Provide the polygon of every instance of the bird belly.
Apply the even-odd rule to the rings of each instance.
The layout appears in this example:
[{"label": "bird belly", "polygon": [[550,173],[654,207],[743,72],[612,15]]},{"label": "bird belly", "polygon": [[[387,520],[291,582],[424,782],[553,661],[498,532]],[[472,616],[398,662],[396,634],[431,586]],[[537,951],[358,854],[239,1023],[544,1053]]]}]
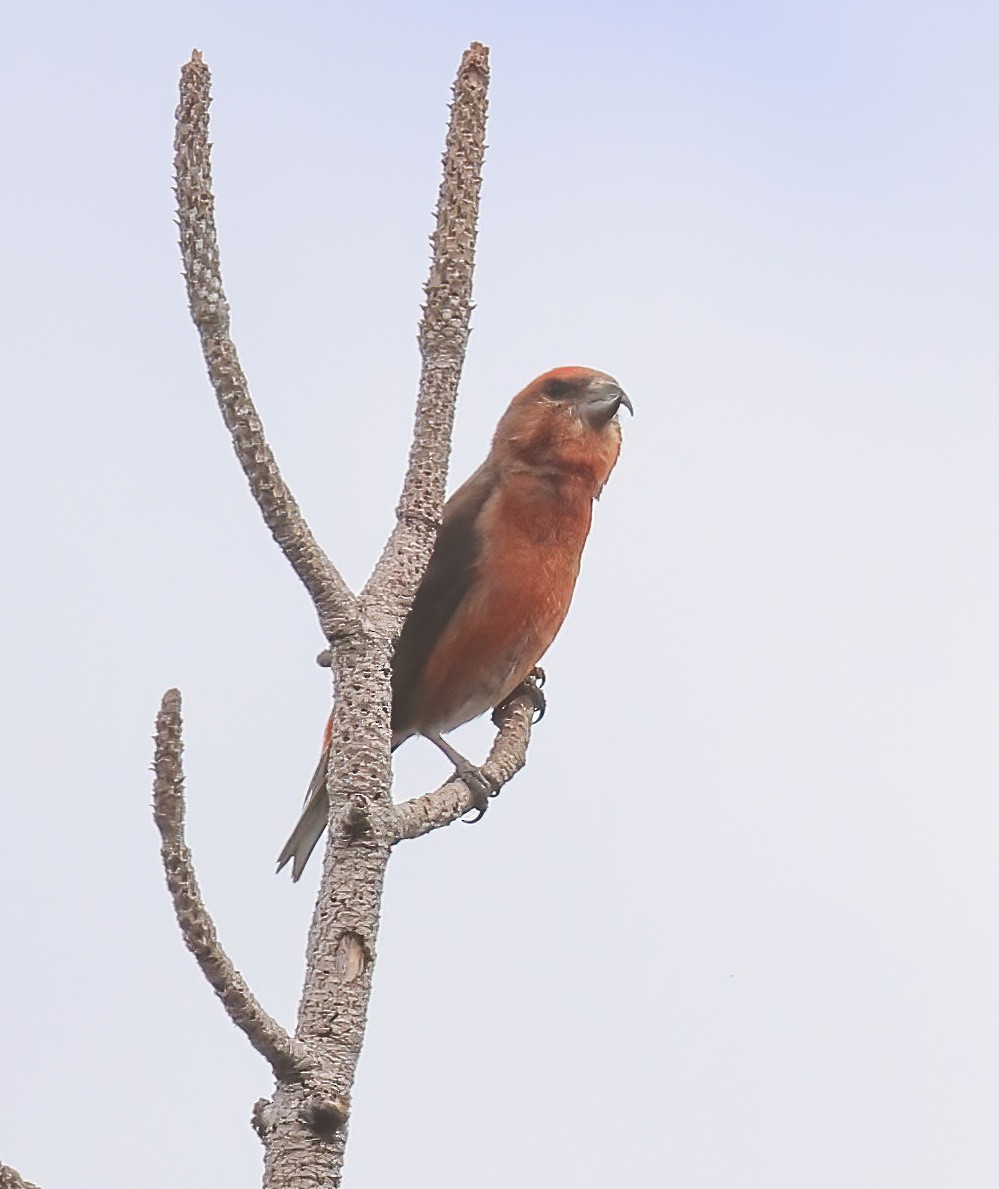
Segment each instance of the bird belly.
[{"label": "bird belly", "polygon": [[495,707],[526,678],[553,641],[567,614],[579,569],[580,557],[589,526],[591,502],[588,497],[575,514],[562,502],[549,505],[538,500],[534,491],[518,506],[516,485],[511,485],[483,516],[483,549],[472,586],[420,673],[419,721],[413,724],[417,731],[433,730],[445,733]]},{"label": "bird belly", "polygon": [[445,733],[477,717],[496,706],[524,680],[551,643],[566,612],[539,614],[536,603],[520,594],[480,591],[479,596],[450,626],[421,674],[421,721],[416,724],[418,731],[429,729]]}]

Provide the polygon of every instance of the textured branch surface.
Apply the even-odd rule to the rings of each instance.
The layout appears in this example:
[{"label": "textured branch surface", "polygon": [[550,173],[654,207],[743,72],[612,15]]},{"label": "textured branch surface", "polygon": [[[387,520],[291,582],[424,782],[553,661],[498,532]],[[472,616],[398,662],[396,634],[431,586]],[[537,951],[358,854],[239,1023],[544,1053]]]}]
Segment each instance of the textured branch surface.
[{"label": "textured branch surface", "polygon": [[[528,694],[513,699],[504,709],[500,727],[482,771],[493,786],[493,796],[524,767],[536,708]],[[415,838],[452,823],[473,808],[469,790],[461,779],[453,779],[436,790],[399,804],[395,809],[395,832],[397,840]]]},{"label": "textured branch surface", "polygon": [[209,376],[237,455],[269,530],[312,597],[325,635],[330,641],[358,629],[356,602],[345,582],[317,543],[281,475],[267,442],[230,334],[229,308],[222,284],[212,188],[209,133],[210,74],[197,50],[181,72],[179,105],[176,113],[175,174],[181,249],[191,314],[199,333]]},{"label": "textured branch surface", "polygon": [[185,806],[183,788],[181,698],[178,690],[170,690],[164,695],[156,724],[154,767],[154,816],[162,838],[161,855],[168,885],[183,938],[231,1019],[272,1067],[276,1077],[296,1077],[316,1065],[305,1047],[290,1038],[281,1026],[264,1011],[220,945],[214,924],[203,903],[184,835]]},{"label": "textured branch surface", "polygon": [[[394,530],[359,601],[355,600],[308,530],[265,442],[229,332],[229,311],[221,281],[212,197],[208,134],[209,73],[197,52],[182,72],[176,143],[176,173],[181,242],[189,300],[216,396],[255,497],[276,540],[308,589],[328,639],[337,695],[332,722],[332,760],[327,784],[330,823],[323,872],[307,948],[307,968],[294,1039],[264,1013],[219,945],[199,893],[184,838],[179,693],[167,693],[157,723],[155,810],[163,841],[164,866],[185,940],[234,1021],[272,1065],[278,1082],[273,1098],[254,1107],[253,1125],[264,1144],[265,1185],[270,1189],[336,1189],[340,1186],[354,1075],[363,1039],[376,949],[384,874],[391,848],[401,837],[415,837],[461,816],[468,806],[468,789],[460,781],[395,809],[390,798],[390,651],[429,559],[443,504],[456,395],[468,339],[478,204],[485,139],[489,51],[475,42],[464,55],[455,81],[419,343],[422,362],[413,441]],[[498,789],[523,765],[533,707],[527,698],[510,703],[485,770]]]},{"label": "textured branch surface", "polygon": [[6,1165],[0,1164],[0,1189],[39,1189],[34,1184],[26,1181],[12,1168]]},{"label": "textured branch surface", "polygon": [[484,157],[489,73],[488,48],[475,42],[464,53],[453,88],[453,100],[445,147],[425,305],[419,333],[422,364],[412,446],[397,513],[397,524],[362,595],[366,608],[389,614],[392,635],[399,629],[429,560],[444,500],[455,403],[468,340],[472,303],[472,286],[482,166]]},{"label": "textured branch surface", "polygon": [[[311,926],[296,1038],[328,1060],[343,1111],[287,1083],[278,1086],[272,1105],[273,1126],[265,1141],[265,1185],[340,1186],[349,1114],[349,1094],[364,1035],[376,949],[384,871],[398,831],[391,799],[389,650],[427,565],[443,503],[455,401],[468,335],[475,236],[484,141],[488,56],[485,48],[474,44],[464,55],[455,82],[420,343],[423,360],[413,442],[395,528],[360,600],[370,635],[342,641],[333,656],[337,697],[334,708],[332,760],[328,783],[330,825],[320,889]],[[335,1126],[322,1126],[322,1119],[336,1119]]]},{"label": "textured branch surface", "polygon": [[291,1082],[278,1085],[272,1104],[273,1125],[265,1140],[265,1186],[339,1187],[349,1114],[349,1096],[363,1039],[374,967],[384,873],[394,836],[390,795],[389,718],[390,694],[387,648],[374,648],[370,639],[343,640],[334,653],[334,678],[338,694],[333,711],[333,753],[328,783],[330,823],[322,876],[307,944],[307,964],[295,1038],[322,1056],[331,1078],[329,1093],[321,1096]]}]

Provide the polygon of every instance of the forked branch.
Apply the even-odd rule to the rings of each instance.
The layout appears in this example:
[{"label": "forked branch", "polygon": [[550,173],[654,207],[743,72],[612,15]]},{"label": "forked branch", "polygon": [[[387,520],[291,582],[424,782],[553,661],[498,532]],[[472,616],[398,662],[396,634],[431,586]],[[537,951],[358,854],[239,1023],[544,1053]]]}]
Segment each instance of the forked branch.
[{"label": "forked branch", "polygon": [[212,188],[209,133],[210,73],[197,50],[181,72],[179,105],[176,112],[175,173],[181,251],[191,314],[198,331],[209,375],[224,420],[232,436],[233,446],[269,530],[310,594],[326,638],[331,642],[358,629],[356,599],[315,539],[280,473],[266,439],[230,334],[230,312],[222,284]]},{"label": "forked branch", "polygon": [[[487,48],[474,42],[463,56],[454,87],[419,340],[422,362],[413,439],[394,530],[360,597],[356,600],[310,532],[275,464],[229,334],[229,310],[221,282],[208,142],[209,73],[197,51],[183,70],[175,147],[180,236],[189,301],[218,403],[256,500],[278,544],[309,591],[328,641],[338,694],[333,717],[333,757],[328,785],[331,825],[320,891],[311,926],[304,986],[294,1039],[265,1013],[223,951],[201,899],[183,834],[180,694],[166,694],[157,723],[155,813],[163,838],[164,867],[184,939],[230,1015],[274,1069],[278,1084],[272,1101],[258,1103],[253,1121],[265,1145],[265,1185],[339,1185],[354,1073],[362,1042],[377,941],[382,883],[390,847],[402,838],[413,838],[458,819],[468,808],[469,791],[460,780],[394,808],[390,796],[390,652],[429,560],[443,506],[455,402],[468,339],[489,73]],[[524,765],[535,704],[526,693],[505,707],[485,772],[497,790]]]}]

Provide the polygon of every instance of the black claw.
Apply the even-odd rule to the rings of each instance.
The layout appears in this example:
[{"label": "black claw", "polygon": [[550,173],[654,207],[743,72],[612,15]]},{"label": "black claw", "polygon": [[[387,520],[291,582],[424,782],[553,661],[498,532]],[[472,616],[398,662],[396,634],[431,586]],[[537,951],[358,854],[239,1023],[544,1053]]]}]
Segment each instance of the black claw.
[{"label": "black claw", "polygon": [[495,795],[498,790],[493,790],[476,782],[471,781],[466,777],[466,782],[469,786],[472,798],[472,803],[467,811],[475,810],[476,814],[474,818],[462,817],[466,824],[474,824],[481,820],[489,806],[488,798]]},{"label": "black claw", "polygon": [[528,696],[533,706],[532,724],[537,724],[545,716],[547,701],[542,689],[546,680],[546,674],[540,666],[536,666],[520,685],[494,710],[492,717],[493,724],[499,727],[502,714],[512,701],[523,695]]},{"label": "black claw", "polygon": [[456,775],[460,777],[468,787],[471,799],[471,804],[466,812],[476,811],[477,816],[473,818],[462,818],[468,824],[473,824],[479,821],[484,816],[489,803],[489,797],[494,795],[496,791],[478,768],[470,766],[466,769],[456,768]]},{"label": "black claw", "polygon": [[546,674],[540,666],[536,666],[524,681],[521,688],[529,697],[534,708],[533,724],[541,721],[546,712],[547,700],[542,688],[546,680]]}]

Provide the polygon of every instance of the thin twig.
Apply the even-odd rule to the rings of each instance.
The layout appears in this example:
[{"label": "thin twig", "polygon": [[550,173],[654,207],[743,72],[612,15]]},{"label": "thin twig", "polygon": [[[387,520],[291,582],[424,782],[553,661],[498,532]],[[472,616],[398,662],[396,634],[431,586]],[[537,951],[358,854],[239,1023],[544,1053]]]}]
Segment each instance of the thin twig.
[{"label": "thin twig", "polygon": [[484,157],[489,68],[487,47],[473,42],[463,55],[453,88],[453,101],[446,140],[426,296],[418,338],[423,360],[409,463],[397,509],[397,524],[361,596],[365,608],[373,604],[393,617],[398,631],[429,560],[443,504],[457,391],[468,341],[472,302],[472,286],[482,166]]},{"label": "thin twig", "polygon": [[[503,710],[500,727],[482,771],[493,787],[493,795],[524,767],[536,707],[529,695],[525,694],[512,700]],[[460,818],[473,807],[470,791],[462,779],[453,779],[438,789],[401,803],[395,809],[396,840],[416,838],[449,824]]]},{"label": "thin twig", "polygon": [[32,1183],[25,1181],[14,1169],[0,1163],[0,1189],[38,1189],[38,1187]]},{"label": "thin twig", "polygon": [[166,878],[183,938],[234,1024],[245,1032],[253,1047],[269,1062],[277,1078],[297,1078],[318,1064],[308,1047],[293,1039],[261,1006],[219,943],[215,925],[202,900],[190,852],[184,837],[185,805],[183,787],[181,697],[178,690],[169,690],[163,697],[156,723],[154,770],[154,816],[162,838],[161,854]]},{"label": "thin twig", "polygon": [[356,600],[343,579],[314,538],[280,472],[266,439],[230,334],[229,308],[222,284],[212,188],[209,133],[210,73],[197,50],[181,72],[179,105],[176,113],[175,174],[181,250],[191,313],[200,337],[209,376],[237,455],[269,530],[310,594],[326,638],[332,641],[359,629]]}]

